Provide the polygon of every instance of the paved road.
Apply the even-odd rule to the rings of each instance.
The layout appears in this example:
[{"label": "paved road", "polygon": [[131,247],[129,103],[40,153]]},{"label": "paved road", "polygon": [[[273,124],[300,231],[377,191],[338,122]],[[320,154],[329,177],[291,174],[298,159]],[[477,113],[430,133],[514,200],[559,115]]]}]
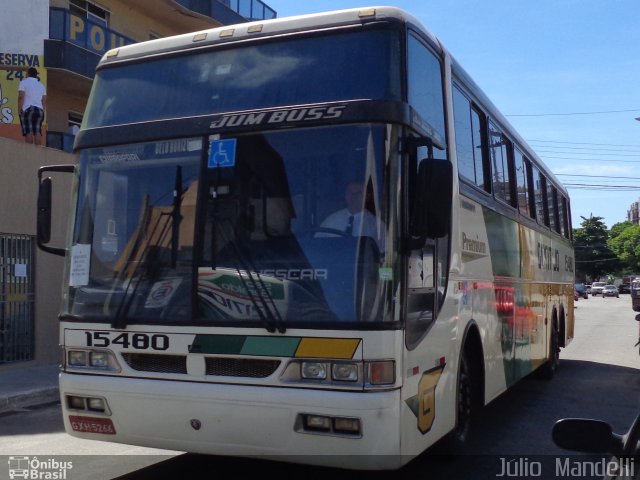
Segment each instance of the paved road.
[{"label": "paved road", "polygon": [[[599,456],[570,456],[552,443],[550,433],[555,421],[563,417],[592,417],[607,420],[617,432],[624,432],[640,409],[640,356],[634,346],[638,331],[628,294],[618,298],[591,298],[577,302],[575,340],[561,353],[562,365],[552,382],[530,378],[524,380],[485,408],[467,456],[449,457],[437,446],[398,472],[352,472],[264,461],[193,455],[97,442],[82,442],[65,434],[57,406],[0,417],[0,455],[22,455],[61,459],[68,458],[75,466],[66,478],[136,480],[162,478],[204,478],[205,473],[214,478],[227,471],[237,478],[268,474],[302,477],[306,480],[331,478],[368,479],[398,478],[425,479],[494,479],[502,472],[502,461],[513,468],[517,463],[536,475],[539,462],[543,471],[534,478],[558,478],[555,463],[559,457],[561,462],[598,461]],[[0,478],[5,478],[5,461],[0,456]],[[64,457],[71,452],[78,456]]]}]

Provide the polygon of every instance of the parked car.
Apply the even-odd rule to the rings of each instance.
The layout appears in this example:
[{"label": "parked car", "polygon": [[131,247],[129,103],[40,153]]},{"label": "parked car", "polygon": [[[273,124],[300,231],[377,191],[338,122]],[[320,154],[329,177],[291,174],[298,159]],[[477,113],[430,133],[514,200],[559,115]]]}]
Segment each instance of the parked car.
[{"label": "parked car", "polygon": [[589,298],[588,295],[587,289],[585,284],[581,283],[577,283],[576,285],[575,283],[575,289],[577,292],[578,296],[582,298],[587,299]]},{"label": "parked car", "polygon": [[579,294],[577,290],[577,289],[574,288],[574,301],[578,301],[580,297],[579,298]]},{"label": "parked car", "polygon": [[607,284],[604,282],[593,282],[591,288],[591,294],[592,296],[596,296],[602,294],[603,289]]},{"label": "parked car", "polygon": [[619,293],[630,293],[631,285],[628,283],[622,283],[618,288]]},{"label": "parked car", "polygon": [[591,294],[591,288],[592,284],[588,283],[590,284],[585,284],[586,289],[588,294]]},{"label": "parked car", "polygon": [[619,298],[619,293],[617,287],[614,285],[605,285],[602,291],[602,294],[603,298],[608,297],[614,297]]}]

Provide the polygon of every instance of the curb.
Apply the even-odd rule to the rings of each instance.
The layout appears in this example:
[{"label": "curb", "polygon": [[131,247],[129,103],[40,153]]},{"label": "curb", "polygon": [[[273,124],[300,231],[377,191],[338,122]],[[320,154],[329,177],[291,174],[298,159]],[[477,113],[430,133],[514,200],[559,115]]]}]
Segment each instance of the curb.
[{"label": "curb", "polygon": [[10,395],[0,399],[0,414],[28,407],[32,407],[42,405],[59,401],[59,390],[57,386],[55,387],[47,387],[29,391],[26,391]]}]

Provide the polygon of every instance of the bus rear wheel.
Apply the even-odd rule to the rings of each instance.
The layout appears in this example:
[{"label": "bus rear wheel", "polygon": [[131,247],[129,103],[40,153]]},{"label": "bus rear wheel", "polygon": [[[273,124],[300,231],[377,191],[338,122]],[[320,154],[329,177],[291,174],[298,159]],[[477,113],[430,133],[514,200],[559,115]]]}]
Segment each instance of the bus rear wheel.
[{"label": "bus rear wheel", "polygon": [[559,333],[556,322],[553,322],[552,327],[552,331],[550,336],[549,353],[549,359],[544,363],[540,369],[540,374],[542,378],[549,379],[553,378],[560,365],[560,354]]}]

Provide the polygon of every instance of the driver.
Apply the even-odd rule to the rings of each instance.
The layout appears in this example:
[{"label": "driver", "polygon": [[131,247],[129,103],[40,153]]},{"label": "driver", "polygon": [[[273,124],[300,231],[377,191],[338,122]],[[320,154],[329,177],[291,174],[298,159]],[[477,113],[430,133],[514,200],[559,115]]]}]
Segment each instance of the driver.
[{"label": "driver", "polygon": [[[352,181],[347,184],[345,191],[345,208],[339,210],[327,216],[320,226],[322,228],[336,230],[344,233],[344,235],[361,236],[368,236],[375,239],[381,252],[383,251],[383,242],[384,228],[379,228],[378,223],[378,218],[365,208],[364,188],[361,182]],[[329,232],[319,232],[316,237],[336,236],[338,234],[333,234]]]}]

